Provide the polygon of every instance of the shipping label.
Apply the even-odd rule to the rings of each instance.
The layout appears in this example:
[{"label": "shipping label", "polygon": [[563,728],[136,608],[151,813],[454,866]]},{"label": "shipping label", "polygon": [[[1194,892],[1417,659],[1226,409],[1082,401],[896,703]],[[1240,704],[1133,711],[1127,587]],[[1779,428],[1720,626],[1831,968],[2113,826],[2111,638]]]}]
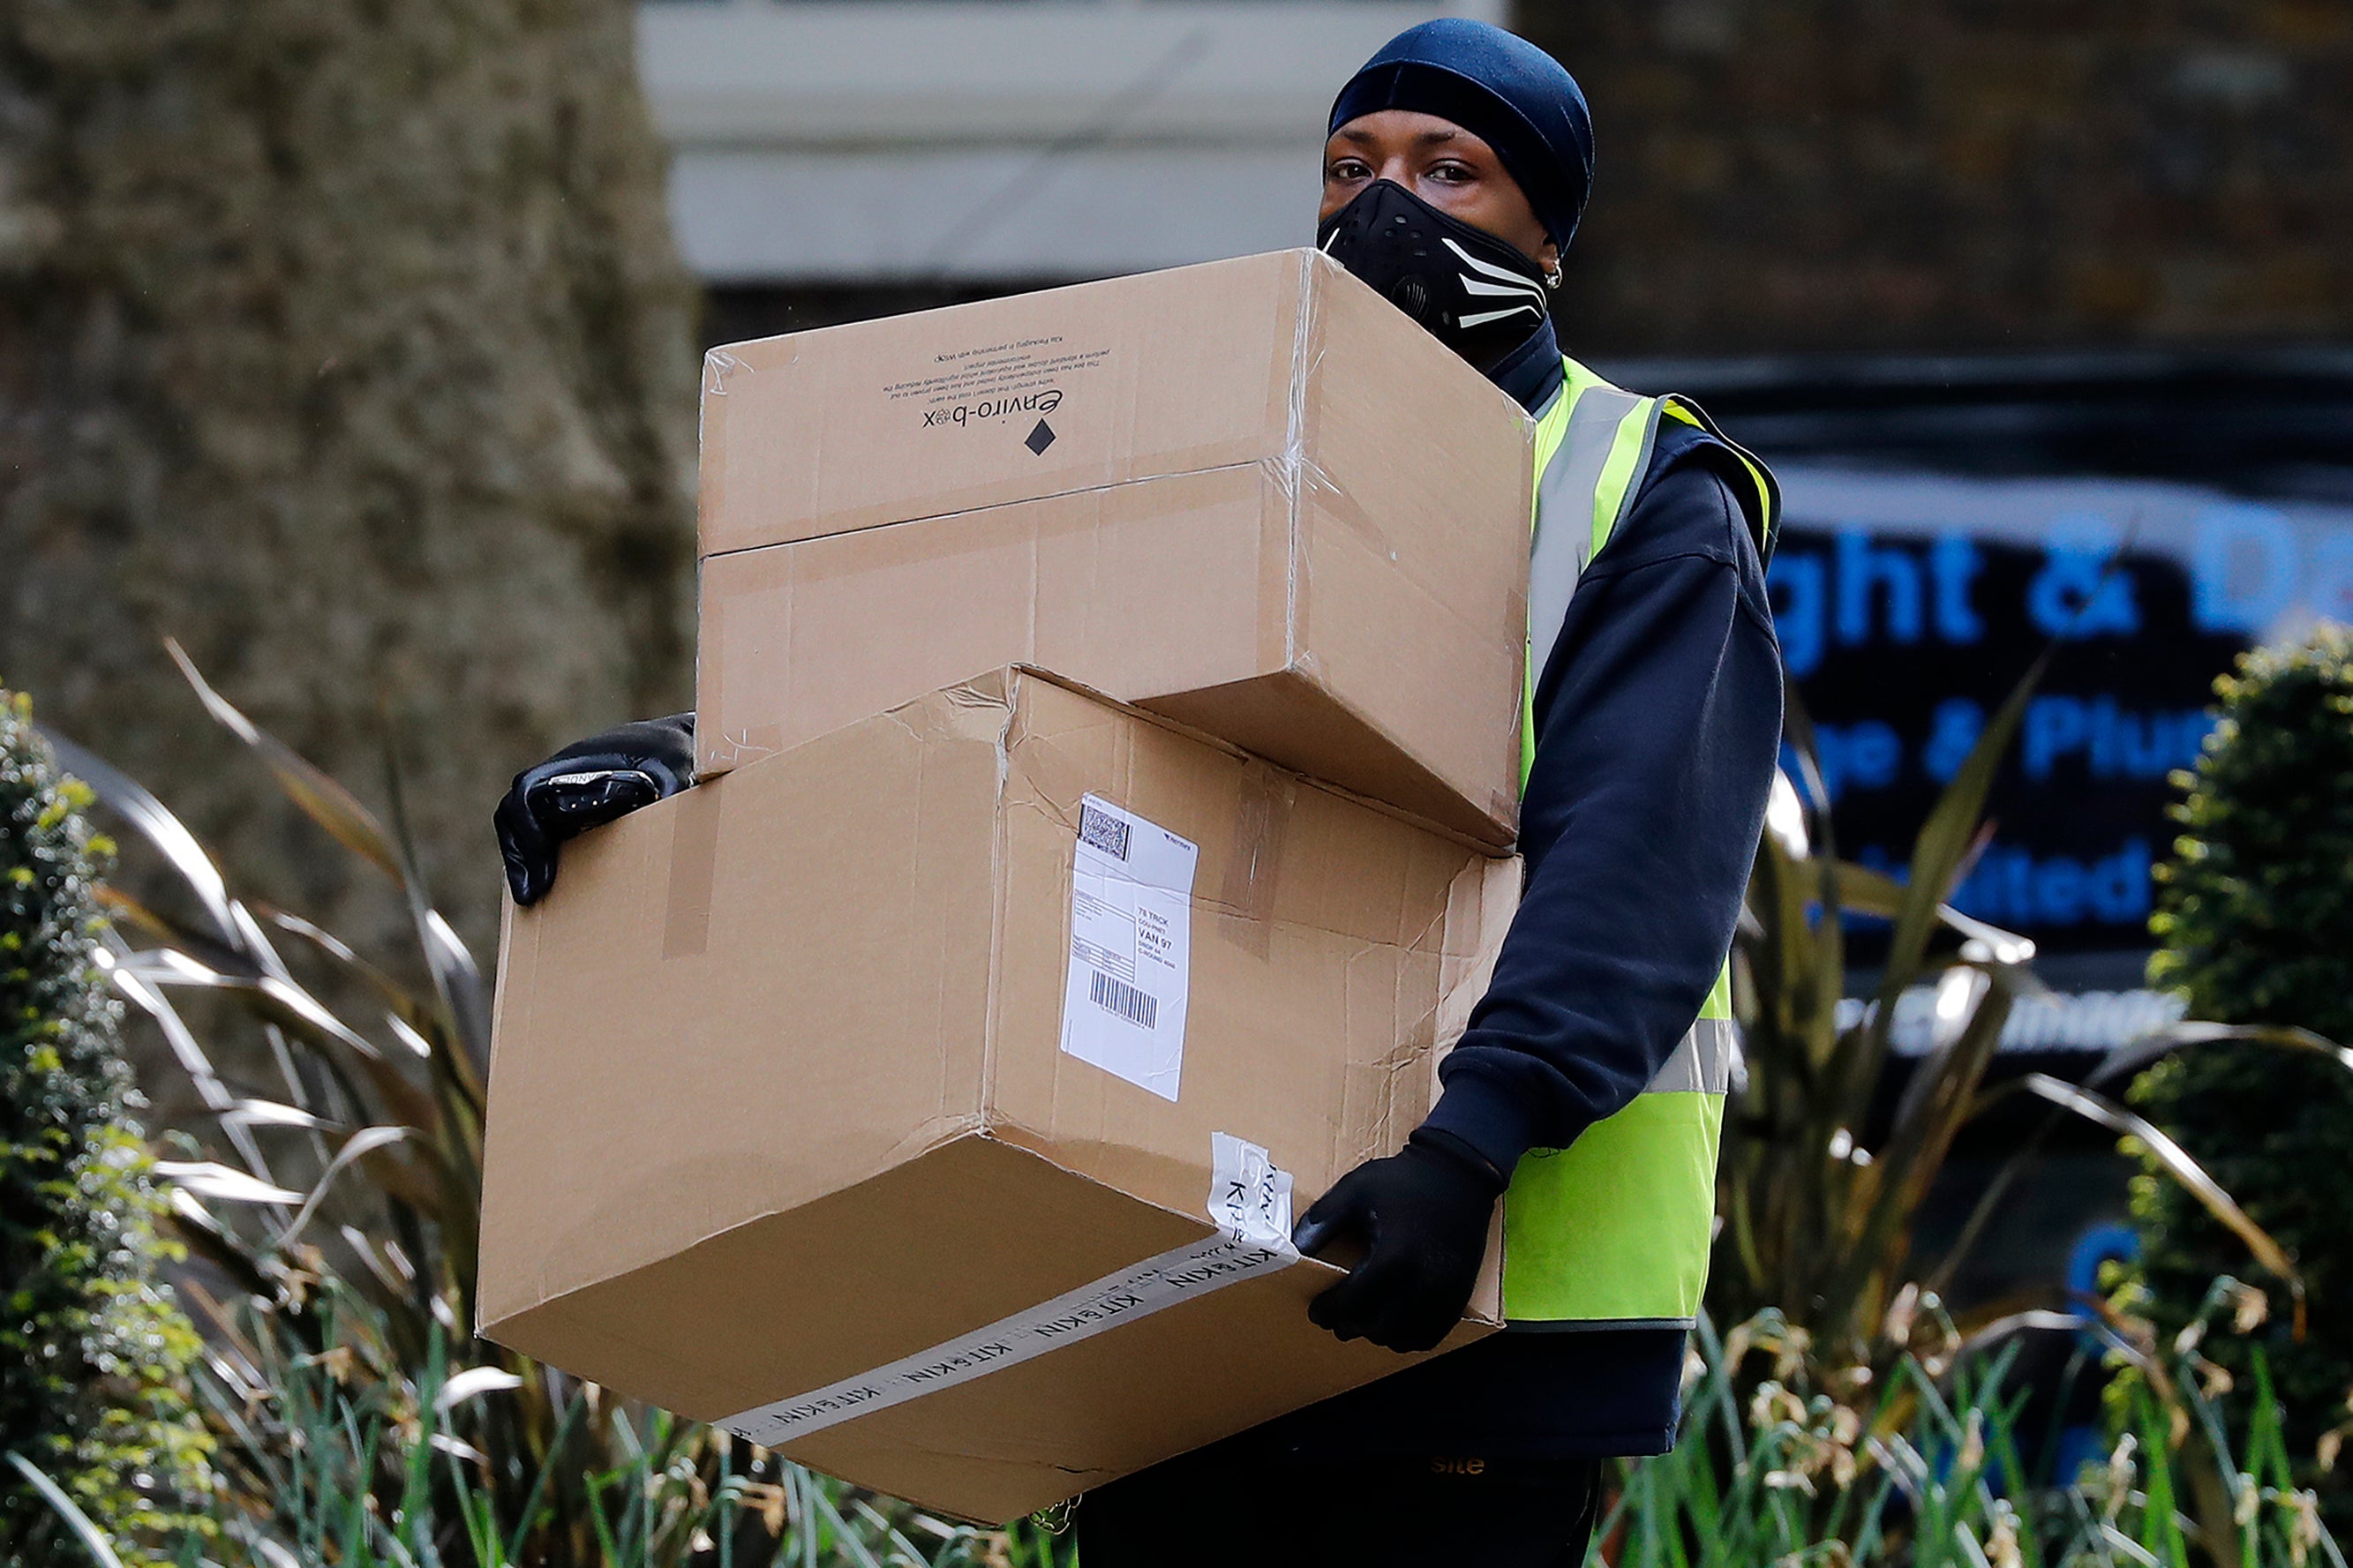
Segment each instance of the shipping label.
[{"label": "shipping label", "polygon": [[1073,868],[1071,937],[1060,1043],[1062,1050],[1173,1102],[1178,1099],[1189,979],[1189,913],[1198,847],[1092,794],[1082,798]]}]

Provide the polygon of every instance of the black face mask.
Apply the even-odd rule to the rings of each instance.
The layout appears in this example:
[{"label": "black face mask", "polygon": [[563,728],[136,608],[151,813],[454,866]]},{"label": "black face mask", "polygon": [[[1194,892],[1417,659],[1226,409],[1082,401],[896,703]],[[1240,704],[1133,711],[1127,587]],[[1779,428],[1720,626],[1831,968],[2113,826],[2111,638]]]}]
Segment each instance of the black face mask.
[{"label": "black face mask", "polygon": [[1318,247],[1478,369],[1487,370],[1525,340],[1546,318],[1549,302],[1541,269],[1513,245],[1450,216],[1391,181],[1376,182],[1318,227]]}]

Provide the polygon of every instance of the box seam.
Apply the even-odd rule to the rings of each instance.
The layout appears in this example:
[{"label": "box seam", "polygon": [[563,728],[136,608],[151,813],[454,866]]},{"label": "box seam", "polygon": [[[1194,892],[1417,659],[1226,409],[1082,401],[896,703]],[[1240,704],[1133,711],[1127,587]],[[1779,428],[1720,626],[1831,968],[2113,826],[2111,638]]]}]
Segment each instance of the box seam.
[{"label": "box seam", "polygon": [[1017,506],[1112,491],[1134,485],[1166,479],[1242,470],[1284,460],[1288,454],[1257,456],[1241,461],[1138,473],[1109,483],[1076,486],[1015,499],[908,516],[828,531],[699,552],[699,561],[706,563],[764,550],[776,549],[822,539],[836,539]]}]

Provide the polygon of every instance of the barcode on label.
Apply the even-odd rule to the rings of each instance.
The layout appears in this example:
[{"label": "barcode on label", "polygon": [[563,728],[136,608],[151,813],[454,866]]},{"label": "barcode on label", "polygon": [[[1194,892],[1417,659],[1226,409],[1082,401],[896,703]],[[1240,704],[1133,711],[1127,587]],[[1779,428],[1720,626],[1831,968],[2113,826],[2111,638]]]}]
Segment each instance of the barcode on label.
[{"label": "barcode on label", "polygon": [[1090,804],[1082,804],[1079,834],[1081,841],[1122,862],[1128,860],[1130,843],[1130,824]]},{"label": "barcode on label", "polygon": [[1095,1005],[1144,1028],[1150,1029],[1156,1027],[1158,998],[1098,969],[1091,973],[1090,997]]}]

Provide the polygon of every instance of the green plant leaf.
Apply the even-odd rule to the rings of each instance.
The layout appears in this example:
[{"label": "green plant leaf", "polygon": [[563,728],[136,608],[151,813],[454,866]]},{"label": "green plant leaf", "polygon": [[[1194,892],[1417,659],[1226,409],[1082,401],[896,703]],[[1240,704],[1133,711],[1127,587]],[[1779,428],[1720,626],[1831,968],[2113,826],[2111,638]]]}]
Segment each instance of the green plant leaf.
[{"label": "green plant leaf", "polygon": [[1957,871],[1978,841],[1985,802],[2031,700],[2047,670],[2052,656],[2047,649],[2033,664],[1989,721],[1916,835],[1908,874],[1907,897],[1898,914],[1881,991],[1882,1003],[1891,1011],[1894,997],[1913,982],[1938,920],[1938,911],[1954,883]]}]

